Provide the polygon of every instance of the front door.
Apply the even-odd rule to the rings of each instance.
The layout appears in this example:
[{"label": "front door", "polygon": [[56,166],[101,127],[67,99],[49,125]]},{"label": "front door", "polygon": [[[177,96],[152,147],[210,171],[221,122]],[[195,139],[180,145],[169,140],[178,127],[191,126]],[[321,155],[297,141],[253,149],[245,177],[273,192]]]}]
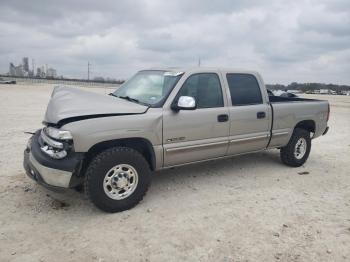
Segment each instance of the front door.
[{"label": "front door", "polygon": [[181,96],[190,96],[195,98],[197,106],[196,110],[181,110],[177,112],[170,109],[164,109],[163,118],[163,134],[164,156],[164,166],[170,166],[203,160],[224,156],[227,153],[229,128],[228,116],[229,112],[224,97],[220,77],[217,73],[213,72],[194,74],[190,75],[185,81],[175,98],[175,102]]}]

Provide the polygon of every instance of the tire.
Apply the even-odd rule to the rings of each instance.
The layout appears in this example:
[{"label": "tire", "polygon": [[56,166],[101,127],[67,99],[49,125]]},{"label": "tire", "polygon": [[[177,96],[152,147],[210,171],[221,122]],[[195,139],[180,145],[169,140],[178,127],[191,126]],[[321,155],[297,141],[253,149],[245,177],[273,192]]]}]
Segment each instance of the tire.
[{"label": "tire", "polygon": [[86,172],[84,185],[87,196],[94,205],[103,211],[112,213],[119,212],[130,209],[139,203],[143,198],[147,191],[150,184],[152,172],[148,163],[142,155],[137,151],[133,149],[125,147],[113,147],[102,152],[93,158],[88,167]]},{"label": "tire", "polygon": [[[286,146],[281,148],[280,152],[280,156],[283,163],[286,165],[293,167],[299,167],[303,165],[306,161],[307,160],[310,153],[311,147],[311,143],[310,132],[304,129],[299,128],[295,128],[295,129],[290,140]],[[306,148],[304,149],[302,145],[305,144]],[[297,148],[299,145],[299,151]]]}]

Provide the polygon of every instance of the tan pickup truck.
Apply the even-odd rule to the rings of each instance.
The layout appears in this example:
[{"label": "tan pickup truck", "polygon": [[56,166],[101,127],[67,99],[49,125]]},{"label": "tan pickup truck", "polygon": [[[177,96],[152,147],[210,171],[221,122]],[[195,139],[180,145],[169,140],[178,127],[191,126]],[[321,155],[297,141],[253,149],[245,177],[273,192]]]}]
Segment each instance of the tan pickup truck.
[{"label": "tan pickup truck", "polygon": [[305,163],[309,155],[311,147],[311,140],[325,134],[328,130],[329,105],[327,101],[269,96],[262,79],[257,72],[210,68],[165,68],[140,71],[111,94],[104,95],[67,87],[56,87],[49,102],[44,120],[45,127],[37,131],[30,139],[24,154],[24,165],[27,175],[50,189],[71,188],[83,185],[88,196],[97,207],[108,212],[117,212],[132,208],[142,199],[148,189],[153,171],[171,167],[275,148],[280,149],[281,161],[288,166],[297,167]]}]

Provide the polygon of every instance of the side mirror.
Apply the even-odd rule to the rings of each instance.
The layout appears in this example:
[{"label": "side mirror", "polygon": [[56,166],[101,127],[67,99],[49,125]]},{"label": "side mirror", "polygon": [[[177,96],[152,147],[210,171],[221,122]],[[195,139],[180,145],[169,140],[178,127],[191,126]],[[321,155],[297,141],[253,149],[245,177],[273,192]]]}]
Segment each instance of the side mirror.
[{"label": "side mirror", "polygon": [[190,96],[180,96],[177,102],[177,105],[175,102],[171,107],[172,109],[177,111],[182,110],[195,110],[196,108],[196,103],[195,98],[194,98]]}]

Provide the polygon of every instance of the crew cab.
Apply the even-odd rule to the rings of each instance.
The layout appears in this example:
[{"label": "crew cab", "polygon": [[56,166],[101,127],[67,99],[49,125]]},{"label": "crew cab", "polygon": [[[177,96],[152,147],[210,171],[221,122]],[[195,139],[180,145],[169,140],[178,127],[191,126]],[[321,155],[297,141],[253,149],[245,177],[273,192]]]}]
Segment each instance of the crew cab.
[{"label": "crew cab", "polygon": [[98,94],[80,89],[61,86],[54,89],[43,121],[44,127],[36,132],[29,140],[24,153],[24,165],[27,175],[39,183],[51,189],[74,188],[83,185],[90,200],[99,208],[108,212],[117,212],[132,208],[143,198],[150,184],[153,172],[167,168],[276,148],[280,150],[281,161],[288,166],[295,167],[303,165],[308,158],[311,148],[311,140],[328,133],[329,105],[327,101],[273,96],[269,96],[262,78],[257,72],[251,71],[197,67],[199,68],[172,68],[144,70],[139,72],[109,95]]}]

